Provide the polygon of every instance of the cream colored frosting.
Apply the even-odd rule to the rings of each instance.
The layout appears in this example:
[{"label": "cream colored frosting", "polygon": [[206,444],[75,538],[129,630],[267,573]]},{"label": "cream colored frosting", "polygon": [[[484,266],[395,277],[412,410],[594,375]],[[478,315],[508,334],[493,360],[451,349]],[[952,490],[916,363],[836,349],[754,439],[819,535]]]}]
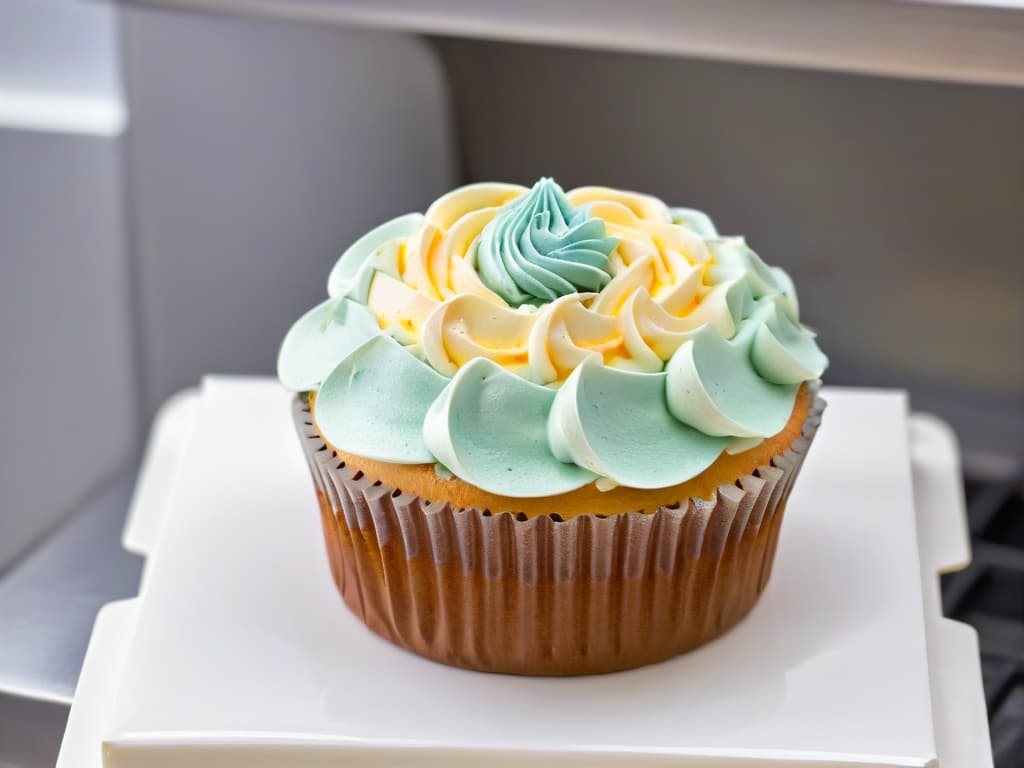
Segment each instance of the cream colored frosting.
[{"label": "cream colored frosting", "polygon": [[449,377],[461,366],[478,357],[489,359],[535,382],[544,384],[563,380],[585,359],[596,356],[613,368],[657,372],[694,329],[708,323],[730,338],[736,327],[725,299],[730,285],[707,285],[705,279],[711,257],[702,237],[683,224],[675,223],[670,209],[654,197],[599,187],[583,187],[565,194],[567,201],[604,220],[608,233],[620,241],[610,260],[612,278],[599,293],[572,293],[538,307],[514,307],[485,285],[475,269],[475,247],[482,232],[504,206],[528,191],[524,188],[503,184],[475,184],[451,192],[432,205],[414,233],[398,248],[398,260],[393,269],[376,271],[366,300],[384,329],[405,343],[421,347],[428,363]]}]

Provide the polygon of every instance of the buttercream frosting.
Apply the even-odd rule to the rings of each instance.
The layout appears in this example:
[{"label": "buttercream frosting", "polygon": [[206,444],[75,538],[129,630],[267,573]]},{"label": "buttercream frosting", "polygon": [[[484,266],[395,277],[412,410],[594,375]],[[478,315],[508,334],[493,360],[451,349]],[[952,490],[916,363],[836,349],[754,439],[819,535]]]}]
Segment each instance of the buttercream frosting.
[{"label": "buttercream frosting", "polygon": [[554,496],[596,481],[599,487],[663,488],[683,482],[707,468],[724,451],[737,454],[779,431],[787,421],[800,383],[819,378],[828,364],[811,331],[800,324],[796,292],[786,272],[764,263],[742,238],[721,236],[707,215],[691,208],[670,208],[652,196],[600,187],[583,187],[566,192],[546,177],[529,189],[511,184],[472,184],[443,195],[422,214],[407,214],[373,229],[344,252],[329,275],[328,300],[300,318],[286,336],[278,360],[279,378],[291,391],[317,391],[316,424],[328,442],[353,455],[395,463],[439,463],[441,469],[485,490],[508,496]]},{"label": "buttercream frosting", "polygon": [[477,271],[487,286],[513,307],[527,303],[545,303],[578,291],[599,291],[612,279],[609,255],[618,245],[618,239],[606,234],[604,221],[571,204],[553,179],[543,178],[527,193],[507,206],[486,224],[476,244],[474,256]]}]

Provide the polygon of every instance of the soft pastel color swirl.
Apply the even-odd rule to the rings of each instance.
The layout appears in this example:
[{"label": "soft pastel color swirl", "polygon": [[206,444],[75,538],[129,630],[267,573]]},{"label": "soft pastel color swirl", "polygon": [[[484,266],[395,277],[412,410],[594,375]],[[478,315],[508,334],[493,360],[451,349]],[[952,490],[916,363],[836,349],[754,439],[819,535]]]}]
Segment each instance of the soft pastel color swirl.
[{"label": "soft pastel color swirl", "polygon": [[778,431],[788,419],[800,383],[817,379],[828,365],[811,332],[800,324],[795,289],[783,270],[765,265],[741,238],[719,236],[708,216],[694,209],[670,208],[652,196],[600,187],[583,187],[565,193],[549,178],[531,188],[493,183],[464,186],[438,199],[425,213],[400,216],[365,235],[342,255],[328,279],[329,299],[299,320],[284,340],[278,366],[281,382],[294,391],[318,390],[317,425],[332,444],[352,454],[397,463],[438,462],[467,482],[510,497],[560,494],[599,478],[604,486],[663,487],[690,479],[711,464],[722,451],[740,452]]},{"label": "soft pastel color swirl", "polygon": [[578,291],[599,291],[612,279],[609,255],[618,244],[617,238],[606,236],[604,221],[572,206],[559,186],[551,178],[543,178],[525,195],[512,203],[485,226],[479,238],[475,254],[476,269],[485,284],[512,306],[545,303]]}]

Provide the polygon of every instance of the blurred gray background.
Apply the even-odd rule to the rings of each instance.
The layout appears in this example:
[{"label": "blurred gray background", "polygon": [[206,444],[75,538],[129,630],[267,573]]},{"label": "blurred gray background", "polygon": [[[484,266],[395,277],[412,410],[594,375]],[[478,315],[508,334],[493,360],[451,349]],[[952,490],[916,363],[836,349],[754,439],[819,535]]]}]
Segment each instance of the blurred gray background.
[{"label": "blurred gray background", "polygon": [[724,232],[742,234],[768,262],[786,267],[800,288],[802,312],[832,359],[827,383],[907,388],[914,408],[937,413],[956,427],[972,477],[998,474],[1024,458],[1024,88],[930,82],[659,56],[438,37],[352,27],[240,18],[80,0],[3,0],[0,9],[0,476],[0,765],[52,765],[95,611],[112,598],[135,594],[140,566],[116,541],[151,420],[166,398],[211,372],[272,374],[278,343],[293,320],[323,297],[328,269],[347,244],[380,221],[425,206],[454,185],[483,179],[531,183],[550,174],[564,185],[603,184],[652,192],[670,203],[706,209]]},{"label": "blurred gray background", "polygon": [[[803,312],[832,359],[828,383],[909,388],[915,408],[937,412],[956,426],[971,461],[983,463],[1024,454],[1024,248],[1024,88],[946,84],[621,53],[586,51],[53,0],[13,0],[1,10],[0,91],[87,98],[105,104],[113,118],[85,127],[0,117],[0,351],[3,357],[0,568],[122,470],[136,464],[150,418],[165,398],[209,372],[272,373],[277,345],[292,320],[322,296],[328,268],[346,244],[371,226],[398,213],[422,208],[454,184],[489,178],[529,183],[550,174],[567,187],[591,182],[637,189],[708,211],[723,231],[744,234],[766,260],[789,269],[800,288]],[[25,62],[90,60],[72,73]]]}]

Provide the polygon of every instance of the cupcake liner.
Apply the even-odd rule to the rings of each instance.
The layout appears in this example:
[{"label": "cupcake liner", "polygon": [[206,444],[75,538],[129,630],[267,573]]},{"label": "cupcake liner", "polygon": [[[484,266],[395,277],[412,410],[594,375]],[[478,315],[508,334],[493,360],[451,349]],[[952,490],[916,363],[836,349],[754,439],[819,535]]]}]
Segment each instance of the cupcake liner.
[{"label": "cupcake liner", "polygon": [[769,577],[786,501],[818,425],[825,404],[816,394],[800,436],[769,464],[718,488],[712,500],[689,499],[649,512],[580,515],[563,521],[555,515],[491,514],[488,510],[457,508],[400,491],[344,463],[316,432],[307,404],[296,397],[292,413],[316,487],[332,575],[346,604],[371,629],[396,644],[439,662],[485,671],[526,674],[563,675],[609,672],[659,661],[695,647],[725,632],[751,610]]}]

